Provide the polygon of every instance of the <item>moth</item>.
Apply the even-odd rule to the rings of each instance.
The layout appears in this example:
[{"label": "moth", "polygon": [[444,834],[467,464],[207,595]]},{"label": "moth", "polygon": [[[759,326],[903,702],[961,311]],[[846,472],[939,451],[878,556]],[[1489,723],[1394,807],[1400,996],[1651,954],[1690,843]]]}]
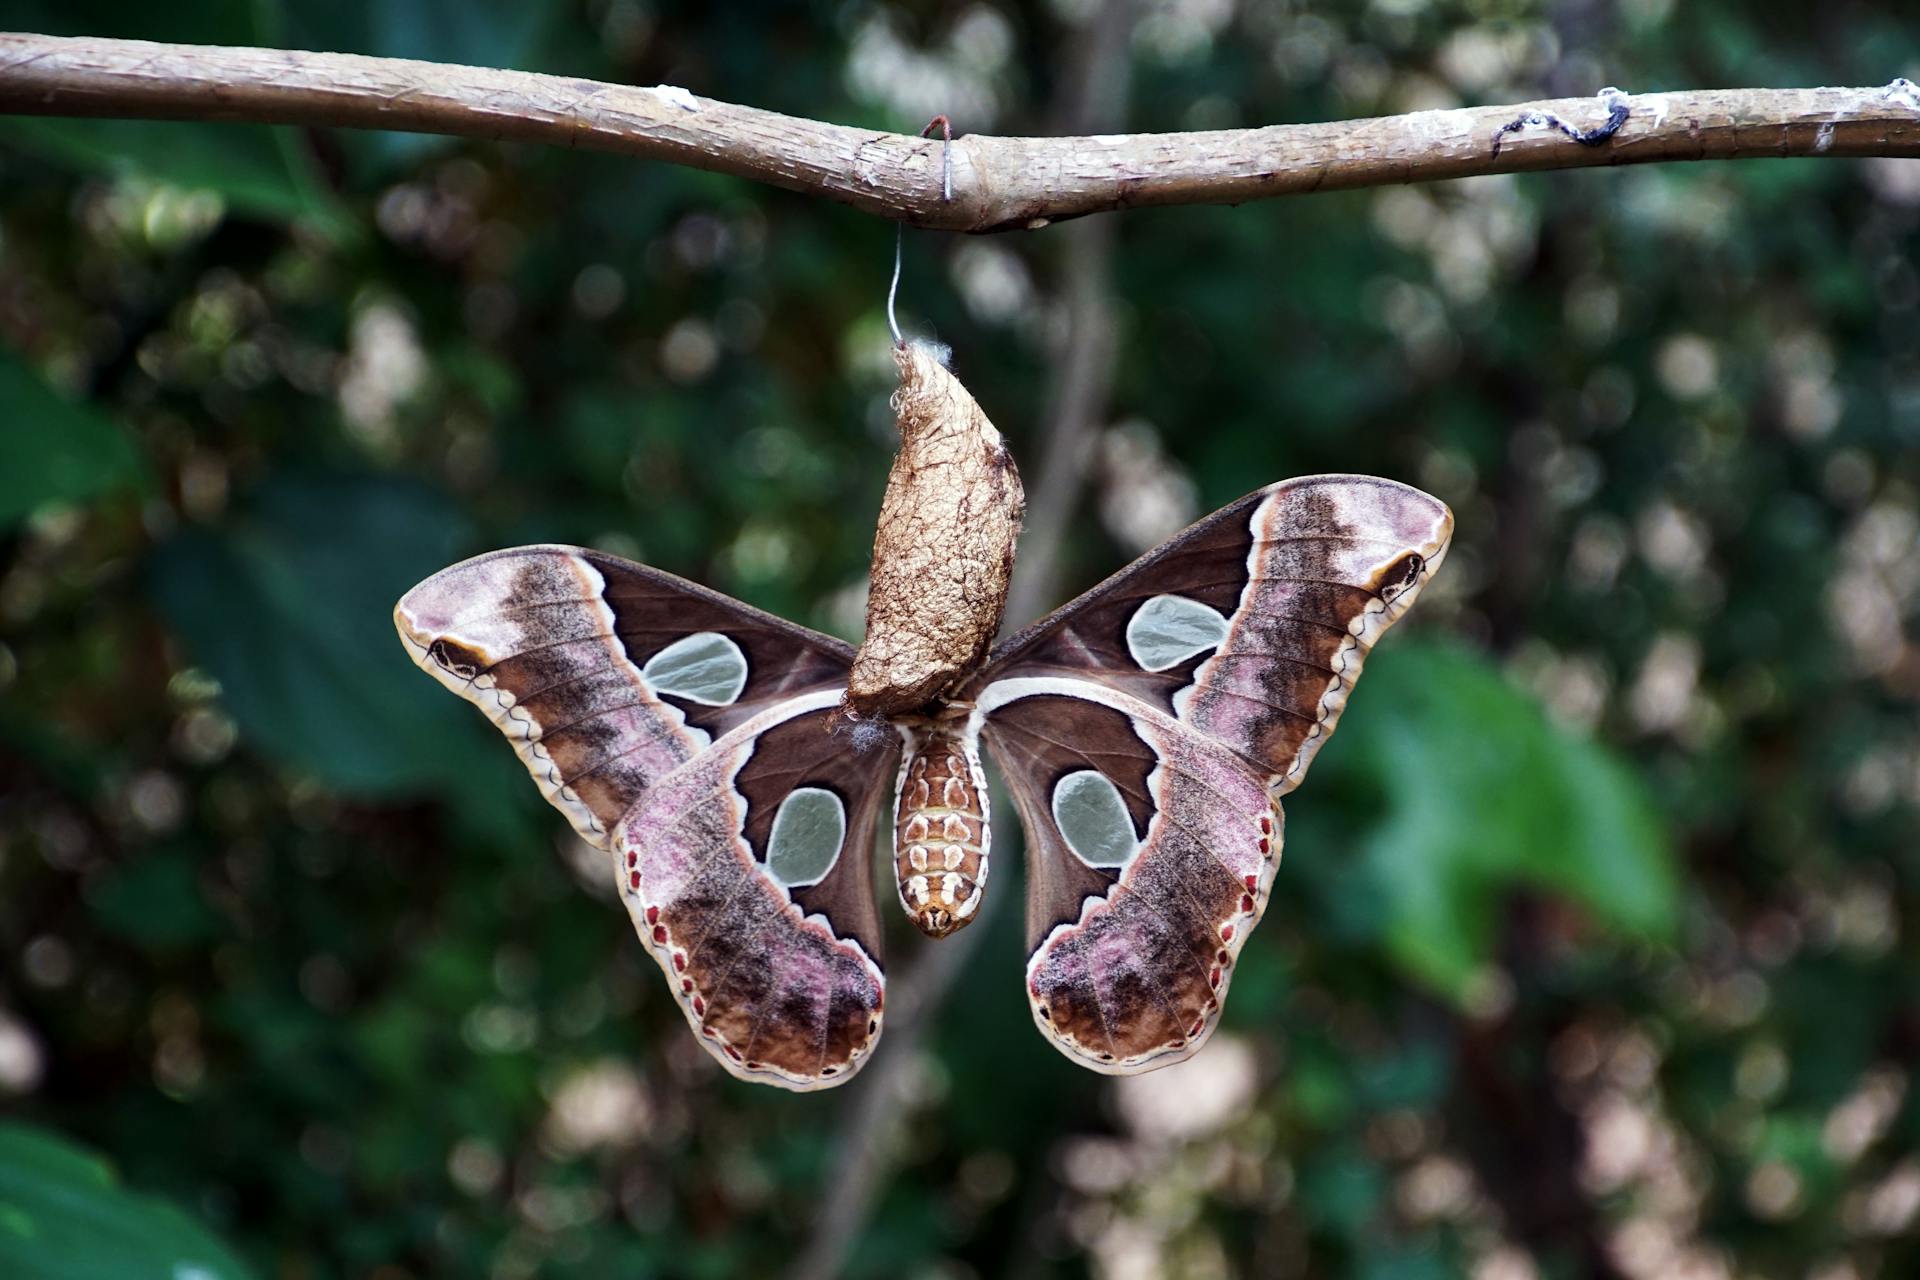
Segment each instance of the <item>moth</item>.
[{"label": "moth", "polygon": [[801,1091],[850,1079],[880,1036],[886,991],[871,857],[886,795],[896,894],[910,919],[936,937],[974,920],[988,889],[992,830],[981,746],[996,759],[1027,837],[1026,992],[1036,1026],[1068,1057],[1101,1073],[1131,1073],[1185,1059],[1203,1046],[1219,1019],[1237,955],[1267,904],[1283,842],[1282,797],[1298,785],[1335,726],[1373,643],[1405,612],[1446,554],[1453,516],[1435,497],[1386,479],[1332,474],[1275,483],[1226,506],[996,648],[943,701],[880,721],[877,745],[835,730],[854,652],[850,646],[656,569],[580,547],[532,546],[492,552],[441,571],[405,594],[394,615],[408,653],[433,678],[479,707],[508,737],[544,795],[584,838],[610,852],[622,899],[701,1044],[734,1076]]}]

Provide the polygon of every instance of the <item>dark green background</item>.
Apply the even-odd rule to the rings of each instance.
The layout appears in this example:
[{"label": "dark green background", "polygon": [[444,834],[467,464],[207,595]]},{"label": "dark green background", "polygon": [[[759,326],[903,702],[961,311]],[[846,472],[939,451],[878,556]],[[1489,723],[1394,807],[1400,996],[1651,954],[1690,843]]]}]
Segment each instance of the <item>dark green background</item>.
[{"label": "dark green background", "polygon": [[[1019,990],[1018,857],[996,862],[993,914],[875,1140],[884,1175],[845,1272],[851,1276],[1586,1276],[1895,1277],[1920,1266],[1913,1062],[1920,1056],[1920,647],[1920,161],[1763,161],[1591,171],[1121,215],[1112,256],[1120,353],[1110,406],[1060,570],[1076,590],[1138,553],[1111,521],[1160,493],[1196,515],[1274,478],[1339,469],[1421,483],[1457,511],[1455,551],[1409,622],[1383,645],[1336,740],[1289,806],[1288,858],[1213,1047],[1188,1067],[1119,1085],[1071,1066],[1033,1033]],[[535,539],[590,543],[679,572],[811,625],[847,631],[890,452],[883,303],[893,228],[825,203],[690,171],[562,150],[241,126],[0,119],[0,1100],[0,1271],[29,1276],[761,1276],[789,1265],[835,1199],[838,1146],[869,1082],[806,1097],[735,1083],[697,1049],[603,879],[479,717],[408,666],[387,616],[404,587],[460,555]],[[1071,4],[283,3],[0,2],[0,28],[381,53],[655,84],[838,122],[912,131],[942,109],[966,132],[1046,132],[1079,31]],[[1920,72],[1920,17],[1899,5],[1699,2],[1248,4],[1165,1],[1140,17],[1122,126],[1153,131],[1333,119],[1596,90],[1880,83]],[[1059,332],[1063,229],[986,240],[909,233],[903,298],[912,328],[938,335],[1035,482]],[[908,975],[932,946],[893,921],[892,972]]]}]

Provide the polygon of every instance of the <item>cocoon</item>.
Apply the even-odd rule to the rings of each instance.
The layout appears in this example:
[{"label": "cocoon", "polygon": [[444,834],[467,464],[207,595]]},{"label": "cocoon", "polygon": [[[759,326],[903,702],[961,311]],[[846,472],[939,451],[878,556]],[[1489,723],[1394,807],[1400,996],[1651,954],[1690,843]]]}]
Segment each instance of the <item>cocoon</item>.
[{"label": "cocoon", "polygon": [[916,711],[938,699],[982,661],[1000,626],[1024,508],[1024,494],[1015,464],[1001,437],[962,384],[943,364],[943,349],[915,341],[893,349],[902,382],[892,400],[901,439],[878,518],[871,569],[865,637],[853,663],[846,703],[857,716],[886,716]]}]

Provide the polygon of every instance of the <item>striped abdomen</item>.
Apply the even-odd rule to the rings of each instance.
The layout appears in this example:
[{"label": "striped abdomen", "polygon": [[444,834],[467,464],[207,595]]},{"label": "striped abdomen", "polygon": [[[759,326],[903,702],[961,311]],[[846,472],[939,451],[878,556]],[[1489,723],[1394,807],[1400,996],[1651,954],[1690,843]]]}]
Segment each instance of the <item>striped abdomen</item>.
[{"label": "striped abdomen", "polygon": [[909,741],[896,796],[894,861],[902,904],[917,927],[930,936],[940,938],[969,922],[978,909],[987,876],[990,841],[987,794],[975,739],[965,733],[965,717],[905,723]]}]

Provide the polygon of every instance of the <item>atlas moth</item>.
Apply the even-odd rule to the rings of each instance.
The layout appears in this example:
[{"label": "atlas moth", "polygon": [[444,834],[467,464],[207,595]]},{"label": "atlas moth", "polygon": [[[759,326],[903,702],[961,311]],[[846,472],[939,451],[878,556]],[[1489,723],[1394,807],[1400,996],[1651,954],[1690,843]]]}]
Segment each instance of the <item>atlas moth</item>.
[{"label": "atlas moth", "polygon": [[1432,496],[1387,479],[1331,474],[1272,483],[1212,513],[1091,590],[994,647],[1023,499],[1001,438],[959,383],[925,347],[899,347],[901,442],[876,536],[867,636],[861,651],[670,574],[586,548],[547,545],[494,551],[436,573],[401,598],[394,619],[411,657],[436,680],[478,706],[507,736],[546,798],[611,859],[622,899],[700,1043],[734,1076],[800,1091],[839,1085],[861,1068],[881,1034],[886,986],[870,857],[889,784],[892,861],[900,904],[921,931],[938,938],[973,921],[988,888],[992,826],[980,748],[996,759],[1027,837],[1026,992],[1035,1024],[1065,1055],[1101,1073],[1134,1073],[1191,1057],[1217,1025],[1239,952],[1267,904],[1283,841],[1282,804],[1333,731],[1368,653],[1441,563],[1452,532],[1451,512]]}]

